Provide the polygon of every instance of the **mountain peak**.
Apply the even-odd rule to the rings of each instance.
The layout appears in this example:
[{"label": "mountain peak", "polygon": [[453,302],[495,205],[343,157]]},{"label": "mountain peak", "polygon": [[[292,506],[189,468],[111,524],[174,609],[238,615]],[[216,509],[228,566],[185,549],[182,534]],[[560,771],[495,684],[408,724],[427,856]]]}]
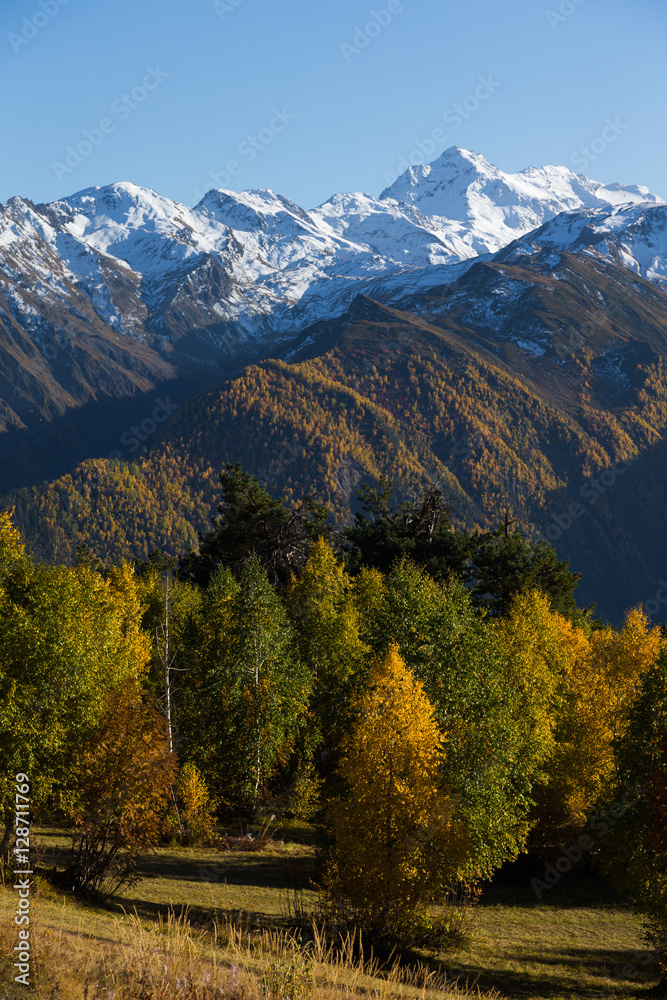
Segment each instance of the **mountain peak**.
[{"label": "mountain peak", "polygon": [[565,166],[530,167],[518,173],[505,173],[476,152],[452,146],[430,164],[411,167],[379,195],[381,200],[392,200],[419,208],[426,216],[445,221],[456,230],[457,224],[475,234],[470,246],[479,253],[498,250],[519,236],[538,228],[561,213],[586,208],[603,208],[643,204],[663,204],[662,200],[644,187],[615,184],[606,185],[574,172]]}]

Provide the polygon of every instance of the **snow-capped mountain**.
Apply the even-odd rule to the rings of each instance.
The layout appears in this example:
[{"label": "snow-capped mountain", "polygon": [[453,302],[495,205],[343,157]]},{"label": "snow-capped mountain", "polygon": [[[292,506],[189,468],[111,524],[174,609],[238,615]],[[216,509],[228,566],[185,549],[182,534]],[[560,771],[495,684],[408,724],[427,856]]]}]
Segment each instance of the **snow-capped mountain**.
[{"label": "snow-capped mountain", "polygon": [[[378,198],[363,194],[337,195],[310,213],[272,191],[210,191],[193,210],[128,182],[89,189],[52,204],[40,205],[15,197],[0,209],[0,254],[7,313],[38,336],[42,325],[39,302],[71,309],[73,289],[85,296],[98,318],[112,330],[146,341],[161,350],[171,349],[186,337],[189,352],[207,358],[221,350],[234,353],[249,342],[274,343],[321,319],[341,313],[359,291],[385,299],[451,280],[461,271],[453,265],[495,252],[565,212],[598,211],[598,225],[613,227],[614,254],[623,253],[626,210],[639,205],[646,219],[661,200],[645,188],[603,185],[562,167],[531,168],[518,174],[505,174],[476,154],[453,147],[428,167],[411,168]],[[663,274],[661,262],[654,261],[647,274]],[[624,209],[612,224],[610,209]],[[643,236],[638,232],[631,239],[639,247]]]},{"label": "snow-capped mountain", "polygon": [[667,205],[645,205],[622,206],[610,212],[606,209],[590,209],[562,214],[538,229],[513,243],[501,254],[501,258],[508,261],[522,257],[540,257],[550,263],[558,259],[558,252],[564,250],[600,257],[614,262],[657,284],[667,287]]},{"label": "snow-capped mountain", "polygon": [[[473,152],[452,148],[427,167],[411,168],[379,197],[361,193],[339,194],[310,212],[269,190],[243,191],[210,190],[193,209],[128,182],[87,189],[57,202],[39,205],[16,196],[0,207],[0,385],[0,429],[58,415],[91,399],[136,397],[169,380],[186,379],[189,392],[217,382],[252,359],[293,353],[331,321],[346,314],[359,294],[401,308],[439,296],[438,289],[455,285],[475,265],[527,260],[536,272],[552,271],[564,252],[597,256],[661,285],[667,279],[667,206],[646,188],[601,184],[562,167],[530,168],[518,174],[505,174]],[[480,327],[503,306],[502,287],[474,294]],[[528,344],[532,319],[524,320],[522,338]],[[442,315],[454,316],[449,304]]]},{"label": "snow-capped mountain", "polygon": [[469,249],[468,256],[497,251],[519,236],[536,229],[562,212],[580,209],[662,203],[662,199],[651,193],[647,187],[602,184],[562,166],[531,167],[514,174],[504,173],[478,154],[452,146],[431,164],[411,167],[383,192],[380,197],[416,207],[433,219],[443,239],[459,241]]}]

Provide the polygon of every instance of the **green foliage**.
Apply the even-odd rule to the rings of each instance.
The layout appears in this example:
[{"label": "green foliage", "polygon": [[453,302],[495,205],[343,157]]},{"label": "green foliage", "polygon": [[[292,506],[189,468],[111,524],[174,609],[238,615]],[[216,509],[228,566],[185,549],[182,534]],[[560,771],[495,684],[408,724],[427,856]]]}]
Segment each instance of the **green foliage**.
[{"label": "green foliage", "polygon": [[293,574],[306,562],[312,541],[322,534],[329,511],[309,495],[291,510],[284,501],[274,499],[255,477],[241,469],[240,464],[233,465],[228,463],[220,475],[222,490],[222,500],[218,507],[219,518],[214,523],[214,528],[200,538],[199,552],[191,553],[181,560],[181,575],[205,586],[216,566],[223,565],[238,571],[249,556],[254,555],[265,569],[272,583],[285,585]]},{"label": "green foliage", "polygon": [[380,490],[364,486],[357,491],[364,511],[355,515],[354,525],[344,531],[352,547],[350,560],[351,568],[374,567],[387,574],[398,560],[408,558],[437,579],[458,578],[468,585],[477,606],[496,614],[506,613],[513,598],[522,591],[539,588],[550,597],[554,609],[570,615],[578,614],[573,594],[582,575],[568,571],[569,561],[560,562],[551,546],[542,540],[531,546],[518,531],[510,531],[512,520],[507,512],[504,524],[490,532],[455,531],[451,523],[449,507],[441,488],[430,484],[418,498],[391,504],[393,483],[380,476]]},{"label": "green foliage", "polygon": [[663,974],[667,974],[667,656],[664,652],[657,664],[644,679],[640,694],[631,711],[629,725],[618,745],[618,780],[607,792],[603,801],[610,823],[604,822],[600,831],[600,854],[603,868],[627,894],[637,911],[644,918],[648,943],[656,950]]},{"label": "green foliage", "polygon": [[281,603],[256,557],[251,557],[242,567],[237,584],[223,567],[213,579],[213,594],[205,609],[211,608],[212,615],[206,622],[199,653],[199,660],[189,700],[189,732],[183,752],[199,763],[203,771],[212,778],[216,792],[225,803],[253,812],[258,806],[276,772],[287,765],[303,722],[311,687],[311,678],[298,657],[295,634]]},{"label": "green foliage", "polygon": [[454,532],[451,522],[449,505],[440,488],[432,484],[424,488],[419,497],[392,504],[393,482],[381,475],[378,490],[365,485],[356,490],[364,512],[355,514],[353,525],[344,530],[352,548],[350,563],[354,571],[363,566],[374,567],[387,574],[400,558],[408,558],[434,575],[463,575],[471,541],[467,535]]},{"label": "green foliage", "polygon": [[538,589],[548,596],[553,609],[565,615],[576,617],[580,614],[574,599],[574,592],[582,575],[569,570],[569,560],[560,561],[551,545],[542,540],[533,545],[529,544],[520,532],[507,530],[506,526],[502,525],[495,530],[482,534],[474,539],[470,556],[471,565],[466,571],[464,578],[473,582],[472,591],[476,604],[494,614],[506,614],[514,598],[522,592]]},{"label": "green foliage", "polygon": [[335,748],[349,722],[347,709],[352,691],[364,675],[364,665],[370,649],[361,639],[359,616],[350,592],[350,583],[343,565],[323,538],[314,543],[311,556],[298,578],[294,579],[285,596],[286,605],[297,632],[301,659],[310,671],[313,687],[311,702],[312,726],[319,731],[325,749]]}]

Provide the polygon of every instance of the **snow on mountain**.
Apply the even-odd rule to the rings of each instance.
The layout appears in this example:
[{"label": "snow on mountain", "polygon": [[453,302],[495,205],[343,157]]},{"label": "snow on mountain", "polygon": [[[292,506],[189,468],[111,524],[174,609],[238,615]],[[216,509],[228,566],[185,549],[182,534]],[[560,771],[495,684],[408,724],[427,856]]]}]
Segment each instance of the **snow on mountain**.
[{"label": "snow on mountain", "polygon": [[173,344],[186,338],[192,349],[192,335],[217,349],[237,350],[248,338],[268,342],[286,339],[317,320],[342,313],[359,291],[389,300],[457,278],[464,262],[493,253],[556,219],[552,232],[575,234],[598,224],[596,251],[609,254],[653,280],[665,278],[667,254],[663,224],[667,207],[645,188],[603,185],[562,167],[530,168],[518,174],[504,174],[481,156],[454,147],[428,166],[411,168],[378,198],[362,193],[337,195],[310,212],[269,190],[235,192],[213,189],[192,209],[128,182],[88,189],[48,205],[38,205],[16,197],[0,207],[0,291],[12,288],[6,306],[16,320],[29,327],[36,297],[74,310],[76,294],[83,294],[106,325],[137,338]]},{"label": "snow on mountain", "polygon": [[512,244],[501,256],[506,260],[526,256],[540,256],[548,261],[552,254],[565,250],[605,257],[655,283],[667,286],[667,205],[624,206],[610,211],[606,209],[590,209],[562,214],[530,234]]},{"label": "snow on mountain", "polygon": [[516,238],[539,227],[562,212],[579,209],[649,203],[661,204],[662,200],[644,187],[602,184],[561,166],[532,167],[515,174],[504,173],[479,154],[452,146],[431,164],[411,167],[380,195],[381,200],[389,199],[415,206],[441,226],[443,239],[458,237],[470,250],[469,255],[497,251]]}]

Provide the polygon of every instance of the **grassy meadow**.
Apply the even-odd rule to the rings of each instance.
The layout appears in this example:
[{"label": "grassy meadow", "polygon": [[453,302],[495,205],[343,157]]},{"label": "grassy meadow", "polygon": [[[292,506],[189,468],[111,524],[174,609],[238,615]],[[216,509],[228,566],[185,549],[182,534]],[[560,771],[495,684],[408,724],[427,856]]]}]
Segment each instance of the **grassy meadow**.
[{"label": "grassy meadow", "polygon": [[[101,1000],[211,1000],[224,997],[228,1000],[308,1000],[409,997],[464,995],[532,998],[641,997],[656,976],[644,963],[640,923],[603,883],[584,873],[572,873],[537,901],[529,877],[510,876],[486,886],[473,915],[473,933],[468,941],[445,953],[419,951],[403,957],[402,963],[361,954],[357,942],[334,948],[309,927],[308,914],[317,912],[318,896],[314,888],[314,830],[302,824],[278,829],[269,850],[228,852],[201,848],[163,848],[142,859],[140,882],[105,906],[84,903],[38,879],[33,891],[31,928],[34,947],[31,989],[14,984],[10,956],[17,934],[12,921],[16,897],[8,882],[0,891],[0,996]],[[37,838],[40,865],[64,864],[68,841],[62,830],[41,829]]]}]

